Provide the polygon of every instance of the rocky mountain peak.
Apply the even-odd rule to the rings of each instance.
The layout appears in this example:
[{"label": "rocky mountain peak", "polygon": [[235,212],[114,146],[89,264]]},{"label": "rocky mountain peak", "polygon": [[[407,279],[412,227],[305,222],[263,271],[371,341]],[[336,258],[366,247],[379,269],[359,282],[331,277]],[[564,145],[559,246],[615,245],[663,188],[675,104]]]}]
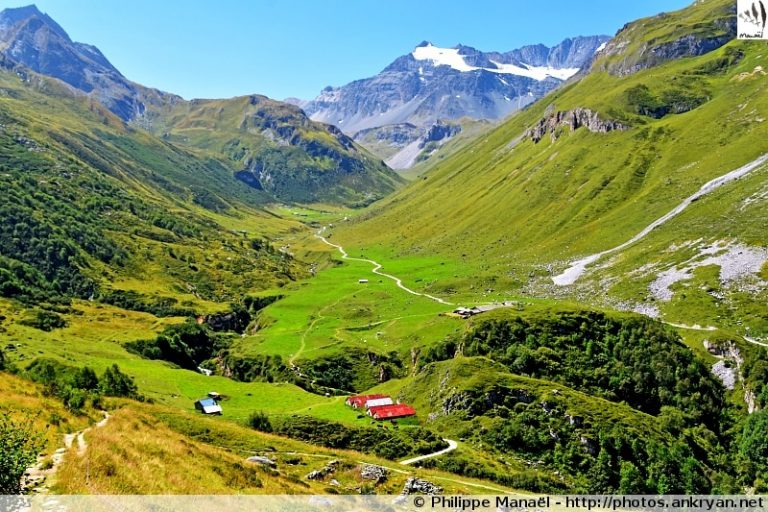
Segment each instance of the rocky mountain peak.
[{"label": "rocky mountain peak", "polygon": [[351,135],[368,128],[409,123],[426,129],[439,119],[459,119],[463,117],[486,120],[500,119],[536,100],[582,69],[589,66],[598,47],[608,40],[608,36],[569,37],[551,48],[540,43],[505,52],[485,52],[464,44],[448,48],[439,47],[424,40],[411,52],[396,59],[376,76],[355,81],[338,88],[326,89],[314,100],[303,104],[305,111],[315,120],[337,125],[346,133]]},{"label": "rocky mountain peak", "polygon": [[91,95],[124,120],[129,120],[142,113],[144,109],[137,86],[124,77],[95,46],[73,42],[67,33],[54,20],[32,5],[26,7],[5,9],[0,14],[0,53],[5,57],[36,72],[61,80],[77,91]]}]

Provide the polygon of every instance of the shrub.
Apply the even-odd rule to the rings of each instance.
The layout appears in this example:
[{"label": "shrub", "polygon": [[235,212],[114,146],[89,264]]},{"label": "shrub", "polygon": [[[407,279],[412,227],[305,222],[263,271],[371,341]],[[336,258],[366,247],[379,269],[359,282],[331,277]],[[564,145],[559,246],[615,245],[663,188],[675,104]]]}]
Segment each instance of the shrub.
[{"label": "shrub", "polygon": [[63,317],[54,312],[45,310],[36,310],[31,317],[27,317],[19,322],[20,324],[35,328],[44,331],[49,332],[57,328],[62,328],[66,326],[66,322]]},{"label": "shrub", "polygon": [[43,435],[34,431],[32,420],[29,416],[20,422],[14,422],[8,413],[1,413],[0,418],[0,495],[7,495],[22,494],[21,478],[25,471],[36,459],[44,444]]},{"label": "shrub", "polygon": [[249,416],[248,421],[248,426],[256,430],[263,432],[271,433],[274,430],[268,417],[264,412],[260,411],[255,411]]},{"label": "shrub", "polygon": [[355,450],[391,459],[395,459],[412,454],[425,454],[446,448],[446,443],[438,436],[431,431],[420,427],[414,428],[395,430],[361,427],[348,427],[339,423],[306,416],[295,416],[287,419],[275,426],[275,433],[330,448]]}]

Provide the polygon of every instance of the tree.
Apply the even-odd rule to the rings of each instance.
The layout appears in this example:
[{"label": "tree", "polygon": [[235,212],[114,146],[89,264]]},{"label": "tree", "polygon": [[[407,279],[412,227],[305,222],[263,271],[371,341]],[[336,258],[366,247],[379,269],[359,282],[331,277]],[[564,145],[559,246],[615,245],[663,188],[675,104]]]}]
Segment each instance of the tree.
[{"label": "tree", "polygon": [[75,371],[73,378],[73,387],[83,390],[96,390],[100,384],[94,370],[87,366]]},{"label": "tree", "polygon": [[13,421],[8,413],[1,413],[0,418],[0,495],[22,494],[21,479],[25,471],[36,459],[38,454],[44,446],[44,439],[42,435],[34,431],[32,420],[29,416],[19,423]]},{"label": "tree", "polygon": [[768,434],[768,412],[764,409],[751,414],[747,419],[744,426],[739,443],[739,455],[747,464],[748,468],[746,472],[751,483],[756,477],[768,474]]},{"label": "tree", "polygon": [[136,385],[131,377],[121,372],[116,363],[107,368],[100,382],[100,388],[103,394],[107,396],[136,398],[138,396]]},{"label": "tree", "polygon": [[646,490],[644,480],[639,470],[632,462],[622,460],[620,468],[620,475],[619,494],[629,495],[632,494],[645,494]]},{"label": "tree", "polygon": [[589,488],[590,492],[595,493],[612,493],[614,490],[611,484],[614,473],[612,466],[612,459],[605,443],[601,443],[601,448],[596,460],[588,472]]}]

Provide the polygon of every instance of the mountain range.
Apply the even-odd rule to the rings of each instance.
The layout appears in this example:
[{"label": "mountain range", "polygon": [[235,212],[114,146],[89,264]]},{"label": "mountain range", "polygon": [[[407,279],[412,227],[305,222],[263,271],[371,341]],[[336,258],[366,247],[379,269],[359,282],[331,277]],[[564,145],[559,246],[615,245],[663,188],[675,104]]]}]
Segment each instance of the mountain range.
[{"label": "mountain range", "polygon": [[[343,131],[365,145],[372,135],[379,141],[387,141],[389,146],[398,149],[395,155],[380,152],[395,169],[411,167],[420,155],[425,159],[424,146],[431,142],[444,141],[454,135],[434,125],[439,121],[457,126],[460,119],[499,120],[537,100],[590,65],[597,50],[602,48],[609,38],[605,36],[569,38],[550,48],[541,44],[527,46],[507,52],[483,52],[463,44],[452,48],[441,48],[425,41],[408,54],[398,58],[373,77],[357,80],[341,87],[326,87],[315,100],[299,103],[312,119],[337,125]],[[366,145],[375,152],[381,145]],[[436,129],[442,137],[436,139]]]}]

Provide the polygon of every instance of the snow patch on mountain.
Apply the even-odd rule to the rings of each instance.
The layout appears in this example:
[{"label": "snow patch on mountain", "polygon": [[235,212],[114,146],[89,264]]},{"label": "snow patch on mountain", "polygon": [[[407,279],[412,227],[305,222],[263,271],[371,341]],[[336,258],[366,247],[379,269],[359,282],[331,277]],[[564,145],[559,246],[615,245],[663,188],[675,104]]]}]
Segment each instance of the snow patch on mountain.
[{"label": "snow patch on mountain", "polygon": [[437,66],[444,65],[463,72],[467,72],[479,69],[466,64],[463,57],[459,53],[459,49],[445,48],[436,47],[430,44],[429,45],[417,47],[412,53],[413,57],[417,60],[427,60],[432,61],[433,65]]},{"label": "snow patch on mountain", "polygon": [[546,66],[531,66],[524,63],[520,66],[513,64],[506,64],[490,60],[495,67],[477,67],[468,65],[461,54],[459,48],[442,48],[427,44],[429,45],[416,47],[412,53],[413,58],[419,61],[431,61],[433,66],[448,66],[453,69],[462,72],[468,72],[481,70],[501,74],[508,74],[527,77],[539,81],[552,77],[561,80],[566,80],[576,74],[580,68],[557,68]]}]

